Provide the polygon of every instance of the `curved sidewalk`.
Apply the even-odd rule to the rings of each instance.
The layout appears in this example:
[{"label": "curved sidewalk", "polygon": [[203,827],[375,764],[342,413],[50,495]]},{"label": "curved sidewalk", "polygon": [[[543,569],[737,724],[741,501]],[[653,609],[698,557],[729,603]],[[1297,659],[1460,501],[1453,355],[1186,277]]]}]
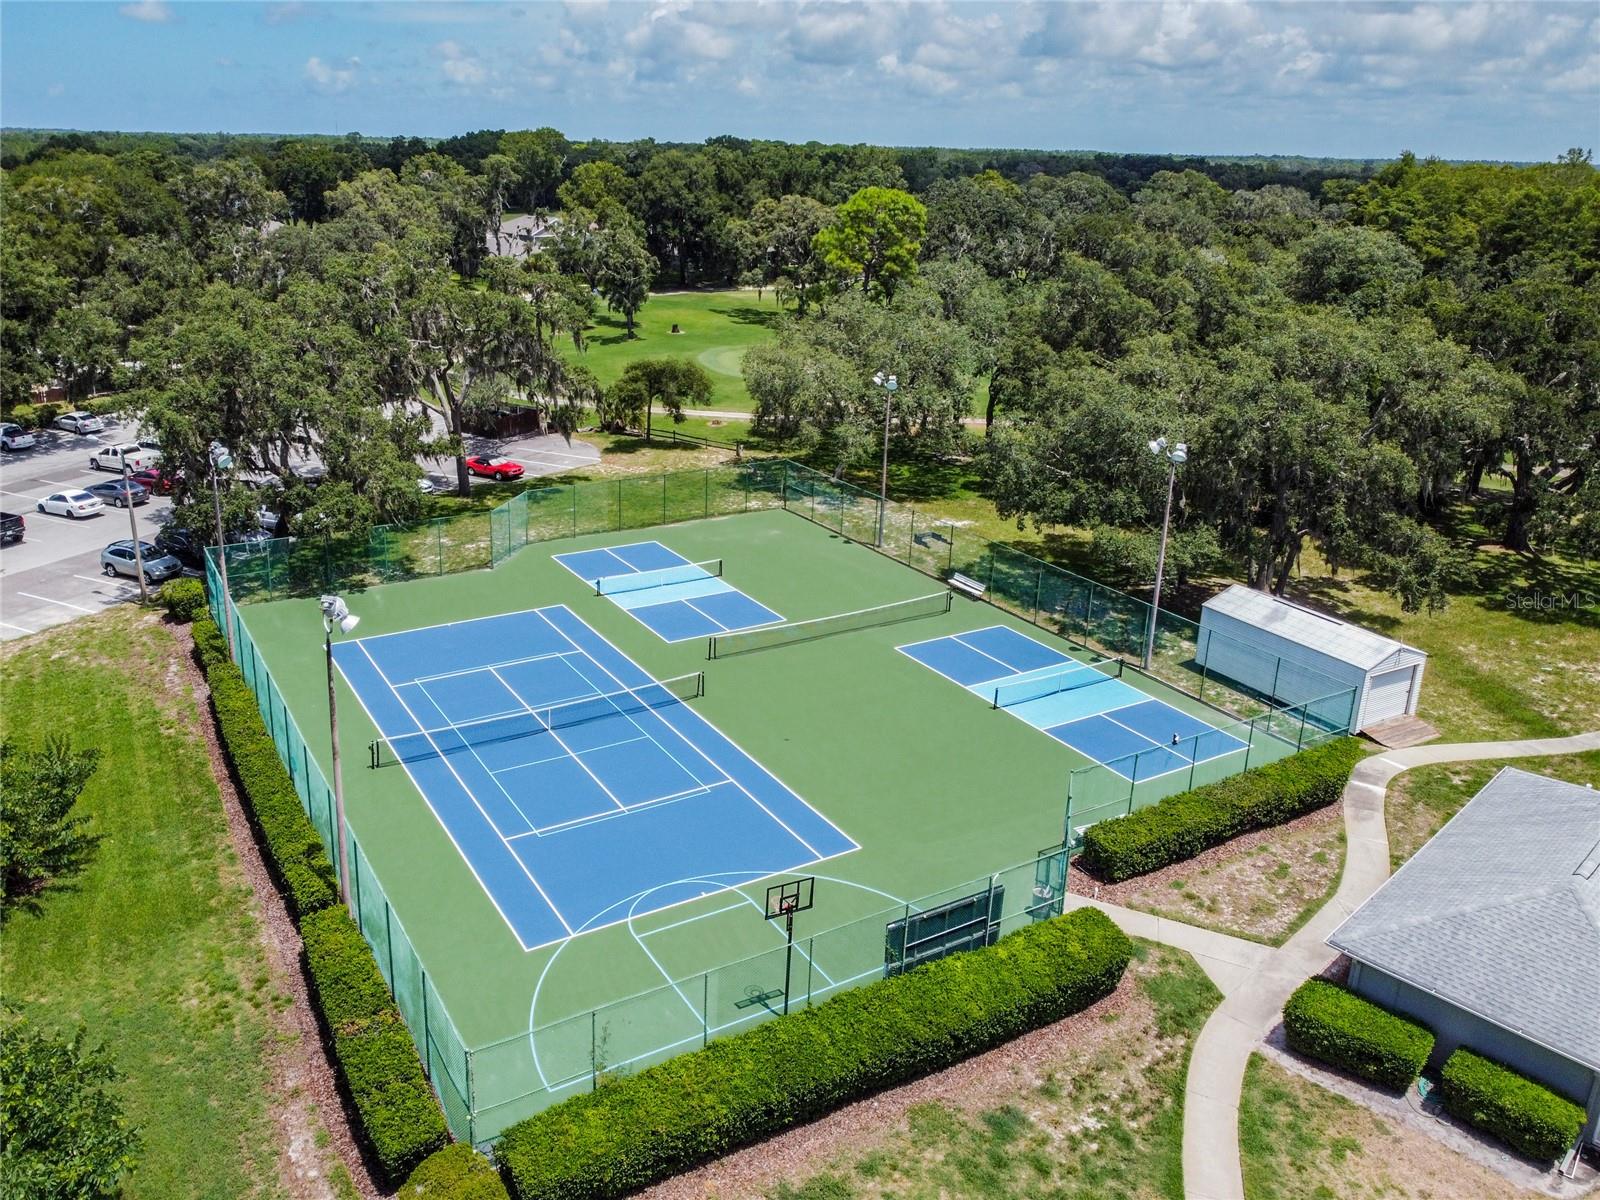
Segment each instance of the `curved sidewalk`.
[{"label": "curved sidewalk", "polygon": [[1342,796],[1347,842],[1345,863],[1336,895],[1284,945],[1271,952],[1227,986],[1218,981],[1226,996],[1202,1029],[1191,1056],[1186,1083],[1182,1161],[1186,1200],[1244,1200],[1238,1133],[1238,1107],[1247,1060],[1279,1020],[1282,1005],[1301,982],[1324,969],[1336,956],[1323,940],[1389,877],[1390,869],[1384,806],[1387,785],[1397,774],[1417,766],[1471,760],[1545,756],[1600,749],[1599,731],[1564,738],[1427,745],[1371,756],[1357,766]]}]

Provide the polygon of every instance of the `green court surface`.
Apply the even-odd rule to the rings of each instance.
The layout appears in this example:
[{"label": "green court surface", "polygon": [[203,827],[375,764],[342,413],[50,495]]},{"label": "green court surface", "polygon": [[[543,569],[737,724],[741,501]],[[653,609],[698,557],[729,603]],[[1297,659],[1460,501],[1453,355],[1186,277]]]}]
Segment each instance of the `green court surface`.
[{"label": "green court surface", "polygon": [[[943,891],[950,899],[983,890],[1003,868],[1005,930],[1028,920],[1038,856],[1061,843],[1068,774],[1090,760],[895,650],[906,643],[1002,624],[1081,659],[1087,652],[989,604],[958,597],[948,612],[708,661],[704,638],[669,644],[551,558],[554,554],[654,540],[693,562],[722,558],[723,580],[793,622],[940,592],[938,581],[792,513],[773,509],[678,524],[535,542],[492,568],[347,592],[362,637],[562,604],[658,679],[704,670],[705,692],[695,709],[861,847],[806,870],[818,876],[814,909],[798,916],[790,998],[797,1003],[883,974],[886,923]],[[341,678],[338,688],[348,820],[363,861],[356,883],[376,877],[391,907],[361,907],[402,926],[455,1034],[413,1033],[465,1048],[442,1054],[470,1121],[456,1133],[483,1142],[511,1123],[611,1072],[658,1060],[765,1016],[783,1003],[784,953],[780,924],[761,919],[766,880],[721,892],[526,953],[405,773],[368,767],[374,726]],[[331,778],[320,621],[313,598],[244,604],[240,615],[315,755]],[[1174,689],[1129,672],[1127,682],[1217,725],[1227,718]]]}]

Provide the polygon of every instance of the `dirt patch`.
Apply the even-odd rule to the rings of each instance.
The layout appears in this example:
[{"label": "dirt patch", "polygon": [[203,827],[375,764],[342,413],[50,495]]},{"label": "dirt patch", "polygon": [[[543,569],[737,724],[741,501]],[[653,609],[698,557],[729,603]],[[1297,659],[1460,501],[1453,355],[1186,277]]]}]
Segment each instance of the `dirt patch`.
[{"label": "dirt patch", "polygon": [[1344,856],[1343,806],[1334,803],[1283,825],[1246,834],[1180,863],[1116,884],[1106,884],[1075,864],[1068,883],[1070,892],[1271,944],[1280,944],[1299,924],[1304,914],[1320,906],[1338,879]]},{"label": "dirt patch", "polygon": [[354,1194],[370,1198],[383,1195],[367,1169],[350,1126],[314,1016],[301,963],[301,943],[298,931],[268,871],[224,757],[215,723],[209,712],[209,687],[194,660],[192,632],[189,626],[171,627],[177,647],[176,676],[187,682],[201,711],[200,731],[209,756],[241,873],[254,896],[255,915],[274,996],[281,998],[269,1014],[276,1034],[266,1055],[270,1081],[269,1109],[279,1132],[278,1181],[293,1200],[334,1200]]},{"label": "dirt patch", "polygon": [[1069,1143],[1087,1152],[1100,1129],[1138,1129],[1177,1103],[1159,1081],[1162,1072],[1176,1073],[1188,1052],[1190,1036],[1182,1031],[1163,1035],[1156,1005],[1143,983],[1172,971],[1174,953],[1154,950],[1131,964],[1116,992],[1082,1012],[935,1074],[845,1107],[819,1120],[724,1157],[639,1193],[649,1200],[730,1200],[767,1195],[772,1189],[830,1171],[843,1171],[856,1181],[843,1195],[905,1194],[906,1172],[919,1173],[919,1158],[939,1158],[949,1147],[948,1138],[929,1135],[928,1126],[965,1127],[967,1118],[998,1110],[1020,1114],[1034,1142],[1064,1151]]},{"label": "dirt patch", "polygon": [[1309,1195],[1335,1200],[1382,1196],[1405,1200],[1506,1200],[1544,1196],[1571,1198],[1594,1196],[1599,1189],[1592,1168],[1575,1182],[1520,1160],[1489,1138],[1419,1104],[1414,1091],[1400,1098],[1298,1059],[1281,1046],[1281,1028],[1250,1064],[1241,1101],[1241,1147],[1247,1190],[1255,1200],[1288,1200]]}]

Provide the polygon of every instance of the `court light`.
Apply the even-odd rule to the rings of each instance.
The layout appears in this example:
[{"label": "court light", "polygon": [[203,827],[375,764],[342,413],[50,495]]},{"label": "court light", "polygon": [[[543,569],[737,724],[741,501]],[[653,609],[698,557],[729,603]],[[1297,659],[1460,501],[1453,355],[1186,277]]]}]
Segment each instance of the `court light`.
[{"label": "court light", "polygon": [[349,612],[346,602],[340,597],[333,595],[323,595],[319,600],[325,632],[331,632],[332,626],[336,624],[342,633],[349,633],[359,624],[360,618]]},{"label": "court light", "polygon": [[212,441],[208,448],[208,454],[214,470],[225,471],[231,470],[234,464],[231,454],[220,441]]}]

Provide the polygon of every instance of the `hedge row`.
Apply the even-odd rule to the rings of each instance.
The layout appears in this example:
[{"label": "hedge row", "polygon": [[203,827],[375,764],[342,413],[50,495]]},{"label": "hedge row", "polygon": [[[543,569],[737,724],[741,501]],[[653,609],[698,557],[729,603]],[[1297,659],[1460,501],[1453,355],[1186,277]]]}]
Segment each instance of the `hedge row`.
[{"label": "hedge row", "polygon": [[508,1194],[502,1180],[490,1161],[467,1145],[457,1143],[436,1152],[420,1164],[397,1193],[397,1200],[508,1200]]},{"label": "hedge row", "polygon": [[1105,882],[1118,882],[1188,859],[1244,833],[1286,822],[1338,800],[1354,766],[1365,756],[1364,746],[1357,738],[1338,739],[1266,765],[1171,797],[1126,816],[1098,822],[1085,831],[1082,864]]},{"label": "hedge row", "polygon": [[205,671],[221,735],[251,814],[266,843],[269,858],[282,886],[292,914],[298,919],[339,901],[337,883],[331,861],[261,720],[257,702],[239,669],[228,661],[214,663]]},{"label": "hedge row", "polygon": [[450,1139],[443,1115],[431,1091],[413,1043],[361,931],[341,905],[310,914],[301,921],[300,928],[313,988],[334,1043],[335,1057],[382,1174],[388,1182],[397,1181]]},{"label": "hedge row", "polygon": [[1584,1109],[1545,1087],[1495,1061],[1462,1048],[1455,1051],[1446,1062],[1441,1075],[1442,1103],[1449,1113],[1494,1136],[1531,1159],[1547,1163],[1564,1154],[1575,1142],[1585,1121]]},{"label": "hedge row", "polygon": [[179,578],[164,584],[159,591],[159,599],[170,617],[178,623],[191,623],[207,612],[207,604],[204,585],[199,579]]},{"label": "hedge row", "polygon": [[840,1105],[947,1065],[1084,1008],[1114,990],[1131,957],[1132,943],[1106,916],[1090,908],[1030,926],[984,949],[958,954],[896,977],[840,994],[821,1005],[778,1019],[574,1097],[506,1130],[497,1150],[501,1161],[520,1200],[602,1200],[623,1195],[705,1160],[825,1113]]},{"label": "hedge row", "polygon": [[1372,1003],[1339,986],[1320,979],[1312,979],[1301,985],[1284,1005],[1283,1018],[1288,1045],[1296,1051],[1396,1091],[1407,1089],[1420,1073],[1433,1049],[1434,1035],[1424,1027]]},{"label": "hedge row", "polygon": [[450,1139],[445,1120],[428,1083],[414,1045],[363,936],[341,904],[333,866],[260,717],[258,704],[239,670],[228,659],[225,637],[208,617],[193,623],[196,653],[204,667],[221,736],[253,820],[264,840],[269,860],[300,929],[316,1002],[332,1039],[335,1062],[358,1115],[360,1128],[384,1182],[392,1185]]}]

